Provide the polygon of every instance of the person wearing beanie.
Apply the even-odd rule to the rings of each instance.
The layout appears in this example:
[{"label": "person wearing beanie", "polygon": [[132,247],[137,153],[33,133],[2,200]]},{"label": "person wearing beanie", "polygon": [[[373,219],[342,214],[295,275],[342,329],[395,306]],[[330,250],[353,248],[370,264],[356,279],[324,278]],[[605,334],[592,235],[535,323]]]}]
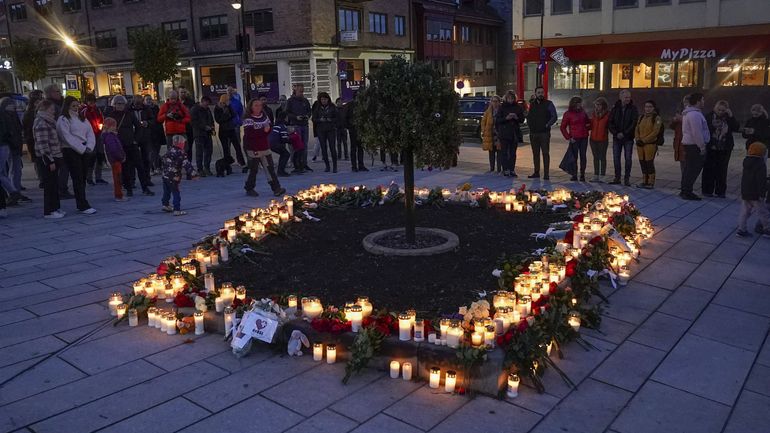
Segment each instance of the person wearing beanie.
[{"label": "person wearing beanie", "polygon": [[748,153],[743,162],[743,169],[741,181],[741,192],[742,204],[738,222],[738,229],[736,235],[740,237],[748,237],[750,234],[747,229],[748,220],[752,213],[756,213],[762,228],[760,231],[764,237],[770,237],[770,212],[764,203],[764,198],[767,193],[767,170],[765,159],[767,148],[763,143],[757,141],[749,145],[748,149]]}]

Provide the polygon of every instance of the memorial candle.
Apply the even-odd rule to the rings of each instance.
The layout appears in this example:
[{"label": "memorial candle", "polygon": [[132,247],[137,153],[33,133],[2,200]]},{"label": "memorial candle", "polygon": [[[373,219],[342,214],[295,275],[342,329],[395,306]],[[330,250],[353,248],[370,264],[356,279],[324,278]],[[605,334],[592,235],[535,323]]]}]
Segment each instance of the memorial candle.
[{"label": "memorial candle", "polygon": [[230,307],[225,307],[224,310],[225,335],[227,336],[231,331],[234,324],[235,318],[235,313],[234,309]]},{"label": "memorial candle", "polygon": [[398,361],[394,360],[390,362],[390,376],[393,380],[394,379],[398,378],[400,375],[400,364]]},{"label": "memorial candle", "polygon": [[451,370],[450,370],[446,372],[445,383],[445,392],[449,393],[453,393],[455,391],[456,381],[456,372]]},{"label": "memorial candle", "polygon": [[241,300],[245,300],[246,296],[246,288],[243,286],[238,286],[236,289],[235,295],[237,299]]},{"label": "memorial candle", "polygon": [[311,320],[321,315],[323,311],[323,307],[319,299],[315,297],[308,297],[302,299],[302,308],[304,316]]},{"label": "memorial candle", "polygon": [[437,367],[433,367],[430,369],[429,384],[430,388],[436,389],[439,387],[441,370]]},{"label": "memorial candle", "polygon": [[411,363],[407,362],[403,362],[402,368],[403,380],[410,381],[412,377],[412,367]]},{"label": "memorial candle", "polygon": [[157,308],[155,307],[151,307],[147,309],[148,319],[148,327],[156,327],[156,320]]},{"label": "memorial candle", "polygon": [[440,320],[440,334],[441,332],[440,339],[442,340],[446,340],[449,327],[450,323],[450,319],[445,318]]},{"label": "memorial candle", "polygon": [[368,297],[358,297],[357,300],[357,304],[361,306],[362,310],[363,318],[367,317],[371,314],[373,310],[373,306]]},{"label": "memorial candle", "polygon": [[336,345],[334,344],[328,344],[326,349],[327,363],[328,364],[334,364],[336,361]]},{"label": "memorial candle", "polygon": [[514,373],[510,373],[508,377],[508,385],[507,396],[510,398],[516,398],[518,395],[518,391],[520,380],[519,376]]},{"label": "memorial candle", "polygon": [[204,276],[204,282],[206,291],[211,292],[215,290],[215,280],[214,275],[210,273],[206,273]]},{"label": "memorial candle", "polygon": [[118,292],[113,292],[110,296],[108,304],[111,317],[112,316],[116,316],[117,314],[117,309],[116,311],[117,306],[123,303],[122,299],[122,295]]},{"label": "memorial candle", "polygon": [[134,327],[138,326],[138,314],[137,309],[133,308],[129,310],[128,311],[128,319],[129,325],[130,327]]},{"label": "memorial candle", "polygon": [[177,330],[176,325],[176,315],[172,312],[167,315],[167,320],[166,331],[167,335],[172,335],[176,334]]},{"label": "memorial candle", "polygon": [[580,315],[577,311],[571,311],[569,314],[568,323],[572,328],[575,332],[578,332],[580,328],[581,324],[581,320]]},{"label": "memorial candle", "polygon": [[224,263],[225,262],[229,261],[229,252],[227,244],[223,243],[219,245],[220,257],[220,261]]},{"label": "memorial candle", "polygon": [[471,336],[472,345],[476,347],[480,346],[483,344],[484,338],[483,333],[479,332],[473,332]]},{"label": "memorial candle", "polygon": [[165,333],[167,332],[167,328],[168,322],[166,313],[161,311],[159,313],[156,318],[156,322],[160,325],[156,327],[162,332],[160,333]]},{"label": "memorial candle", "polygon": [[419,342],[420,342],[424,341],[425,337],[424,336],[424,320],[420,319],[416,320],[415,319],[414,330],[414,341]]},{"label": "memorial candle", "polygon": [[407,341],[411,340],[411,320],[410,316],[406,313],[402,313],[398,315],[399,327],[399,341]]},{"label": "memorial candle", "polygon": [[194,313],[195,329],[195,335],[200,335],[204,334],[205,330],[204,329],[204,317],[203,312],[197,311]]},{"label": "memorial candle", "polygon": [[127,310],[127,305],[123,303],[122,303],[116,306],[116,315],[118,319],[120,319],[126,314]]},{"label": "memorial candle", "polygon": [[314,343],[313,346],[313,360],[316,361],[321,361],[323,358],[323,344],[321,343]]},{"label": "memorial candle", "polygon": [[295,295],[289,295],[287,298],[287,304],[289,308],[297,308],[297,296]]},{"label": "memorial candle", "polygon": [[362,322],[363,318],[362,307],[356,304],[349,307],[347,318],[348,317],[351,322],[351,328],[352,332],[356,333],[360,331],[362,327]]},{"label": "memorial candle", "polygon": [[215,298],[215,311],[218,313],[222,313],[225,305],[225,299],[220,296]]}]

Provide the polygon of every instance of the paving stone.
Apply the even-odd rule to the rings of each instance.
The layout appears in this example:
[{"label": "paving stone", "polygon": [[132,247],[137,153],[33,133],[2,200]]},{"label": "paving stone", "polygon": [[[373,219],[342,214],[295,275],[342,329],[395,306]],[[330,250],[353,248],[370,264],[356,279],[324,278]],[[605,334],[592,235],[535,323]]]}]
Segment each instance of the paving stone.
[{"label": "paving stone", "polygon": [[762,349],[757,357],[756,362],[763,365],[770,366],[770,338],[768,338],[763,345]]},{"label": "paving stone", "polygon": [[[371,369],[366,369],[351,378],[347,385],[342,384],[341,380],[345,373],[345,364],[339,363],[331,365],[324,363],[317,367],[309,370],[275,386],[261,393],[262,395],[287,407],[291,407],[297,412],[306,416],[310,416],[328,406],[344,398],[384,375],[384,373]],[[312,383],[312,387],[307,386]]]},{"label": "paving stone", "polygon": [[712,253],[709,257],[709,260],[737,265],[743,258],[748,250],[751,248],[753,241],[742,239],[729,239],[719,245]]},{"label": "paving stone", "polygon": [[37,433],[71,431],[94,431],[144,411],[193,389],[227,375],[225,371],[200,362],[153,379],[76,408],[33,425],[31,428]]},{"label": "paving stone", "polygon": [[770,397],[770,367],[755,363],[745,385],[745,389]]},{"label": "paving stone", "polygon": [[190,400],[213,412],[218,412],[277,384],[282,382],[318,365],[312,361],[312,357],[305,356],[291,359],[273,357],[246,369],[230,375],[218,381],[197,389],[184,396]]},{"label": "paving stone", "polygon": [[119,237],[111,235],[96,235],[84,237],[80,234],[75,234],[74,236],[68,237],[60,237],[54,238],[60,242],[50,242],[36,246],[37,248],[50,253],[58,253],[66,251],[79,250],[79,249],[97,245],[113,245],[122,241],[123,239]]},{"label": "paving stone", "polygon": [[[41,293],[50,292],[56,289],[36,281],[35,281],[13,286],[7,286],[0,290],[0,301],[6,302],[9,300],[17,299]],[[14,305],[7,309],[17,308]]]},{"label": "paving stone", "polygon": [[565,400],[543,419],[532,432],[537,433],[563,432],[578,433],[589,433],[603,431],[613,420],[629,400],[633,394],[624,390],[589,379],[580,384],[580,388],[570,394]]},{"label": "paving stone", "polygon": [[85,337],[81,340],[77,344],[81,344],[115,334],[123,332],[131,331],[133,328],[122,326],[104,326],[100,323],[88,325],[70,330],[55,334],[56,337],[68,343],[71,343]]},{"label": "paving stone", "polygon": [[333,404],[330,408],[335,411],[359,422],[363,422],[390,406],[399,400],[422,386],[424,383],[413,381],[405,381],[401,379],[391,379],[388,375],[363,387],[349,396]]},{"label": "paving stone", "polygon": [[715,297],[713,303],[764,316],[770,317],[770,286],[762,285],[730,277],[724,284]]},{"label": "paving stone", "polygon": [[649,317],[629,338],[628,340],[662,350],[668,351],[673,347],[690,326],[692,322],[679,318],[656,312]]},{"label": "paving stone", "polygon": [[658,350],[629,341],[627,341],[618,347],[594,372],[591,377],[601,381],[635,393],[648,378],[665,356],[666,352]]},{"label": "paving stone", "polygon": [[259,346],[261,347],[252,347],[252,349],[248,356],[240,358],[234,356],[230,351],[218,354],[206,359],[206,361],[216,366],[232,373],[242,370],[264,361],[267,359],[275,356],[275,352],[271,349]]},{"label": "paving stone", "polygon": [[209,433],[216,432],[239,433],[251,433],[255,432],[266,433],[281,432],[300,422],[303,418],[297,414],[260,396],[254,396],[246,400],[180,431],[179,433]]},{"label": "paving stone", "polygon": [[429,430],[457,411],[461,407],[469,401],[466,397],[454,394],[449,394],[444,392],[443,385],[436,389],[432,389],[426,385],[386,409],[383,413],[423,430]]},{"label": "paving stone", "polygon": [[667,251],[663,257],[675,259],[698,264],[702,263],[717,246],[711,243],[688,240],[680,240]]},{"label": "paving stone", "polygon": [[620,289],[609,298],[610,302],[606,307],[604,314],[613,318],[638,325],[644,321],[666,298],[671,293],[666,290],[635,282],[631,282],[627,286]]},{"label": "paving stone", "polygon": [[639,433],[664,432],[691,433],[719,433],[730,412],[730,407],[697,396],[659,383],[648,381],[620,414],[611,426],[612,430],[621,433]]},{"label": "paving stone", "polygon": [[21,309],[12,310],[3,312],[0,316],[0,330],[2,330],[2,326],[18,322],[36,317],[36,315],[27,310]]},{"label": "paving stone", "polygon": [[526,433],[542,418],[540,415],[512,405],[506,402],[483,396],[477,396],[462,407],[429,432],[434,433],[452,433],[477,430],[481,426],[485,426],[485,430],[492,431],[499,426],[506,426],[506,433]]},{"label": "paving stone", "polygon": [[769,318],[718,305],[710,305],[692,326],[690,333],[755,352],[758,352],[770,326]]},{"label": "paving stone", "polygon": [[26,341],[22,343],[5,347],[0,349],[0,367],[2,367],[33,358],[39,357],[57,351],[66,345],[63,341],[53,336],[46,336],[37,339]]},{"label": "paving stone", "polygon": [[4,326],[0,335],[0,347],[3,347],[31,340],[51,334],[82,326],[91,323],[103,321],[108,317],[108,312],[104,307],[96,305],[88,305],[82,307],[76,308],[42,317],[27,320]]},{"label": "paving stone", "polygon": [[0,432],[8,432],[34,423],[38,421],[80,406],[154,377],[163,374],[162,370],[142,360],[138,360],[114,369],[67,384],[42,394],[37,395],[0,407]]},{"label": "paving stone", "polygon": [[12,250],[7,250],[0,253],[0,262],[4,265],[20,261],[27,261],[35,258],[48,256],[50,253],[31,247],[26,248],[16,248]]},{"label": "paving stone", "polygon": [[233,357],[232,353],[228,344],[222,340],[222,335],[205,334],[201,336],[193,336],[189,337],[191,341],[189,344],[182,344],[168,349],[145,358],[149,362],[168,371],[175,370],[179,368],[224,352]]},{"label": "paving stone", "polygon": [[680,286],[672,295],[668,297],[664,303],[656,311],[687,320],[694,320],[709,303],[714,295],[710,292],[687,286]]},{"label": "paving stone", "polygon": [[73,274],[64,275],[46,279],[40,281],[55,288],[66,287],[75,284],[89,283],[111,277],[123,273],[145,270],[147,270],[147,264],[129,260],[122,263],[107,267],[99,268],[93,268],[86,272],[80,272]]},{"label": "paving stone", "polygon": [[770,277],[767,271],[767,266],[770,261],[770,241],[761,237],[757,241],[743,258],[736,268],[733,276],[748,281],[770,286]]},{"label": "paving stone", "polygon": [[55,300],[27,306],[26,309],[40,316],[46,315],[57,312],[79,307],[85,305],[96,303],[106,302],[110,295],[115,289],[97,289],[73,296],[64,296]]},{"label": "paving stone", "polygon": [[[583,339],[595,347],[585,350],[576,343],[570,343],[564,350],[564,358],[560,359],[552,352],[551,359],[567,376],[573,383],[578,384],[585,378],[611,354],[615,350],[617,346],[614,344],[592,338],[584,335]],[[543,385],[548,393],[560,398],[564,397],[574,390],[554,371],[548,370],[542,379]]]},{"label": "paving stone", "polygon": [[286,433],[345,433],[357,427],[357,423],[343,416],[329,410],[324,410],[312,416],[296,426],[286,431]]},{"label": "paving stone", "polygon": [[748,374],[754,360],[755,353],[695,335],[687,334],[669,354],[653,374],[652,379],[708,399],[728,405],[732,405],[735,401]]},{"label": "paving stone", "polygon": [[770,397],[758,394],[748,391],[744,391],[741,395],[725,428],[723,433],[766,433],[770,424],[770,411],[767,410],[770,405]]},{"label": "paving stone", "polygon": [[697,264],[669,258],[657,260],[637,275],[633,277],[635,282],[643,283],[649,285],[669,290],[674,290],[682,284],[698,266]]},{"label": "paving stone", "polygon": [[641,257],[649,259],[654,260],[658,258],[675,244],[672,242],[667,242],[653,237],[653,238],[645,242],[644,246],[641,253]]},{"label": "paving stone", "polygon": [[[9,287],[37,281],[55,288],[63,287],[67,287],[66,280],[67,276],[70,276],[94,269],[89,263],[81,263],[73,265],[43,270],[37,267],[31,267],[3,273],[0,277],[0,287]],[[46,279],[59,278],[59,281],[65,281],[61,285],[57,287],[47,284]]]},{"label": "paving stone", "polygon": [[561,398],[548,393],[548,389],[546,392],[540,393],[534,388],[522,382],[519,387],[519,394],[516,398],[506,400],[510,403],[528,410],[545,416],[548,413],[560,402]]},{"label": "paving stone", "polygon": [[[0,406],[5,405],[73,381],[81,379],[86,375],[65,362],[55,357],[53,357],[38,364],[34,367],[4,385],[0,394]],[[25,368],[32,363],[24,363]],[[35,359],[31,361],[36,361],[39,359]],[[12,366],[4,368],[11,368]]]},{"label": "paving stone", "polygon": [[734,270],[734,265],[720,262],[709,259],[703,262],[689,277],[684,284],[688,286],[711,292],[717,292],[722,285]]},{"label": "paving stone", "polygon": [[381,433],[385,432],[390,433],[420,433],[423,431],[384,414],[379,414],[364,424],[352,431],[352,433]]},{"label": "paving stone", "polygon": [[32,267],[36,267],[44,269],[73,264],[76,260],[80,259],[82,261],[86,256],[85,254],[75,251],[62,252],[64,253],[53,254],[45,253],[41,256],[36,258],[17,261],[10,263],[3,263],[3,268],[10,271]]},{"label": "paving stone", "polygon": [[173,432],[190,425],[204,418],[210,414],[209,412],[183,398],[177,398],[156,406],[123,421],[112,425],[102,430],[99,430],[100,433],[135,433],[158,432]]},{"label": "paving stone", "polygon": [[596,330],[587,328],[581,328],[580,334],[607,341],[614,344],[621,344],[636,328],[636,326],[624,321],[616,319],[603,315],[600,328]]}]

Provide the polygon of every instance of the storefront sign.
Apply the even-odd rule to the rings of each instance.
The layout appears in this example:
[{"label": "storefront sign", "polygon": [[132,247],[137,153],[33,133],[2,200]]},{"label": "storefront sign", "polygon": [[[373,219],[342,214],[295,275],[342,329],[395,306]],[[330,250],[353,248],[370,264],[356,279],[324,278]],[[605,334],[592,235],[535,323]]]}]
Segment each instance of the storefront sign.
[{"label": "storefront sign", "polygon": [[249,98],[251,99],[258,98],[263,96],[267,98],[268,103],[277,103],[279,99],[279,82],[267,82],[265,83],[251,83],[250,87]]},{"label": "storefront sign", "polygon": [[356,31],[341,31],[340,34],[340,42],[344,43],[357,42],[358,40],[358,32]]},{"label": "storefront sign", "polygon": [[551,58],[562,66],[569,66],[570,62],[570,60],[566,55],[563,48],[558,48],[558,49],[552,52],[550,56]]},{"label": "storefront sign", "polygon": [[76,90],[78,89],[77,76],[73,74],[68,74],[65,76],[66,86],[66,90]]},{"label": "storefront sign", "polygon": [[226,93],[228,86],[236,86],[233,84],[214,84],[202,87],[202,91],[203,95],[212,98],[212,100],[218,100],[219,96]]},{"label": "storefront sign", "polygon": [[662,50],[660,57],[661,60],[670,60],[675,61],[680,60],[699,59],[716,58],[716,50],[712,49],[708,50],[702,50],[687,48],[674,49],[674,50],[666,48]]},{"label": "storefront sign", "polygon": [[340,96],[343,102],[348,102],[354,99],[359,90],[364,87],[364,80],[352,80],[348,81],[346,80],[341,82],[341,94]]},{"label": "storefront sign", "polygon": [[12,68],[12,63],[11,59],[0,59],[0,69],[11,70]]}]

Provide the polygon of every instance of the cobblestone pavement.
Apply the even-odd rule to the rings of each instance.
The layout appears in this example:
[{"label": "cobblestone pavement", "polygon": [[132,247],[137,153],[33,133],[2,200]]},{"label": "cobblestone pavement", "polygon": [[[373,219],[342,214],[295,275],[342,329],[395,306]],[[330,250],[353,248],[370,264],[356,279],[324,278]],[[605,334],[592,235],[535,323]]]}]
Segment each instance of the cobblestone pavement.
[{"label": "cobblestone pavement", "polygon": [[[686,202],[676,197],[679,171],[667,144],[658,159],[658,188],[653,191],[569,182],[553,169],[552,186],[625,190],[655,224],[658,233],[648,244],[628,286],[606,292],[610,299],[601,332],[586,332],[586,338],[598,348],[587,352],[570,346],[565,359],[555,361],[579,386],[571,390],[553,373],[545,375],[546,393],[540,395],[525,386],[516,400],[501,401],[482,396],[474,399],[434,392],[423,383],[389,379],[384,372],[366,371],[344,386],[339,381],[345,366],[313,362],[309,357],[289,358],[258,350],[245,359],[236,360],[218,335],[203,335],[192,344],[182,344],[187,336],[166,336],[145,327],[107,326],[76,345],[36,366],[0,389],[0,432],[309,432],[452,432],[476,430],[490,432],[766,432],[770,419],[770,345],[767,340],[770,317],[770,239],[734,237],[741,160],[737,150],[732,163],[728,198]],[[73,201],[62,202],[68,217],[53,221],[41,219],[42,196],[28,170],[25,183],[34,202],[12,209],[0,227],[0,382],[101,326],[109,317],[105,300],[109,293],[152,271],[163,256],[188,250],[193,241],[221,226],[224,219],[269,200],[266,182],[260,178],[258,200],[243,196],[241,173],[222,179],[210,178],[182,184],[183,207],[190,214],[178,219],[160,211],[160,197],[136,197],[126,204],[110,201],[110,187],[88,187],[89,200],[99,212],[91,216],[76,214]],[[460,167],[447,171],[417,172],[418,185],[456,185],[464,181],[501,190],[510,186],[510,179],[485,173],[487,156],[476,146],[462,148]],[[288,178],[284,183],[290,192],[320,182],[379,184],[401,179],[395,173],[351,173],[346,162],[334,177],[318,173]],[[519,150],[519,166],[532,167],[529,146]],[[556,166],[564,150],[563,141],[552,145]],[[519,168],[519,175],[530,174],[530,168]]]}]

